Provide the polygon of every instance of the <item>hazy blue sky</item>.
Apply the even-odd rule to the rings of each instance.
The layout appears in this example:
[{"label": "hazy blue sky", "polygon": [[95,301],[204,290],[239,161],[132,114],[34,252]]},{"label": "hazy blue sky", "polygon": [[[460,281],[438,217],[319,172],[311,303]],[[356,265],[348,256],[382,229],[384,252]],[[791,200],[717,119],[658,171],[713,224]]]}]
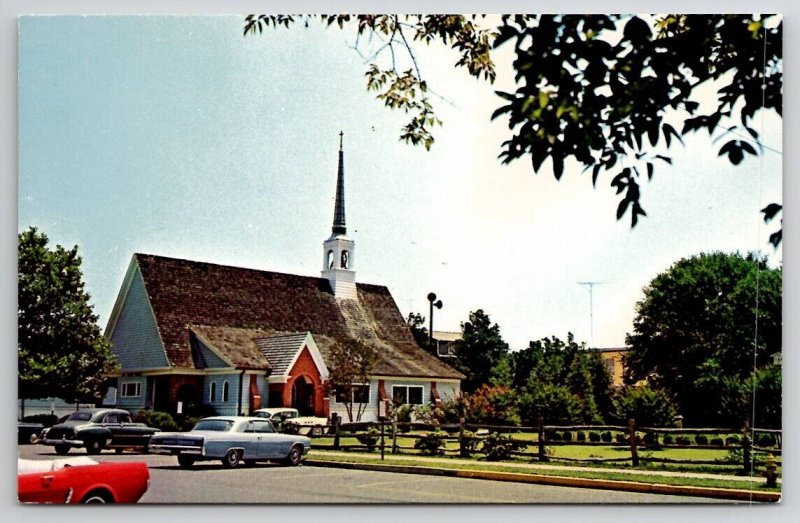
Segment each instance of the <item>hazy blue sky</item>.
[{"label": "hazy blue sky", "polygon": [[[717,157],[703,136],[671,149],[674,165],[659,169],[653,182],[644,186],[643,204],[649,215],[634,229],[614,219],[617,201],[606,174],[595,190],[574,164],[560,183],[549,172],[534,176],[527,160],[503,167],[496,158],[507,133],[504,121],[488,121],[500,102],[492,91],[512,87],[508,52],[497,53],[499,81],[492,87],[453,70],[456,54],[432,47],[420,53],[422,75],[445,100],[434,100],[444,126],[436,129],[436,143],[430,153],[397,141],[405,115],[388,111],[364,89],[364,59],[353,50],[353,32],[317,27],[270,30],[259,36],[243,38],[240,17],[24,17],[19,24],[19,230],[36,225],[56,243],[81,246],[86,284],[104,326],[133,252],[141,252],[314,276],[322,269],[322,242],[331,232],[339,130],[344,130],[348,233],[356,242],[356,281],[388,285],[404,315],[411,311],[428,312],[427,293],[434,290],[445,303],[435,317],[436,329],[457,330],[472,309],[485,308],[514,349],[524,347],[529,340],[573,331],[580,340],[589,340],[589,295],[577,281],[604,282],[594,287],[594,340],[598,346],[622,345],[643,286],[678,258],[710,250],[762,250],[778,265],[782,256],[765,241],[775,226],[762,226],[758,209],[781,198],[781,154],[769,151],[736,167]],[[764,119],[765,143],[779,152],[783,149],[780,119]]]}]

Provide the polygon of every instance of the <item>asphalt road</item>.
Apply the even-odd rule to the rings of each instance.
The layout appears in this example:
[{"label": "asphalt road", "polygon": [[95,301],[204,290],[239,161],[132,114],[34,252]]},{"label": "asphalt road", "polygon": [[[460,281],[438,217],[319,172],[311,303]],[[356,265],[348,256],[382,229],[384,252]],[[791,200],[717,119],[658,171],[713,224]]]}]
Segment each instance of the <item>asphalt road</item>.
[{"label": "asphalt road", "polygon": [[[359,504],[370,503],[448,503],[697,503],[716,502],[699,498],[523,484],[472,479],[424,476],[408,474],[312,467],[308,466],[287,467],[262,463],[252,468],[223,469],[220,462],[197,463],[192,470],[179,469],[175,457],[126,453],[121,456],[107,451],[96,457],[100,461],[146,461],[150,468],[151,484],[140,503],[249,503],[290,504],[341,503]],[[50,459],[57,458],[51,447],[36,445],[20,445],[18,455],[27,459]],[[69,455],[87,455],[81,450],[72,450]]]}]

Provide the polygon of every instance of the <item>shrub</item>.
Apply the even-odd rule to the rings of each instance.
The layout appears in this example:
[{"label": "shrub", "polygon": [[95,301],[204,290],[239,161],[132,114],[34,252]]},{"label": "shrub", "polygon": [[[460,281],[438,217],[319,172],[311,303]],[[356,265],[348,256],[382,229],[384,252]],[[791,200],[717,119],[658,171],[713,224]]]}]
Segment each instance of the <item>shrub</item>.
[{"label": "shrub", "polygon": [[579,431],[576,435],[576,440],[580,442],[582,442],[586,441],[587,437],[586,433],[583,431]]},{"label": "shrub", "polygon": [[610,443],[612,440],[612,433],[609,431],[603,431],[600,436],[602,441],[605,442]]},{"label": "shrub", "polygon": [[21,421],[29,423],[39,423],[46,427],[50,427],[56,424],[58,417],[52,414],[36,414],[34,415],[30,415],[23,417]]},{"label": "shrub", "polygon": [[573,440],[573,436],[572,432],[568,431],[564,431],[562,435],[562,440],[565,441],[571,441]]},{"label": "shrub", "polygon": [[470,456],[476,452],[478,443],[480,440],[477,436],[475,432],[465,430],[463,433],[463,437],[460,442],[460,447],[463,455]]},{"label": "shrub", "polygon": [[583,409],[583,403],[580,397],[569,390],[568,386],[545,383],[538,383],[519,395],[517,404],[522,418],[534,422],[541,416],[549,423],[569,425],[581,421],[581,413]]},{"label": "shrub", "polygon": [[613,403],[616,415],[620,420],[635,419],[638,426],[660,427],[672,426],[676,412],[674,402],[668,393],[662,389],[653,388],[648,383],[643,385],[626,387],[620,390],[613,399]]},{"label": "shrub", "polygon": [[720,447],[724,446],[724,442],[722,438],[720,437],[715,437],[710,439],[710,443],[711,445],[720,446]]},{"label": "shrub", "polygon": [[741,438],[738,436],[730,436],[725,439],[725,442],[727,446],[731,446],[740,445],[741,443]]},{"label": "shrub", "polygon": [[191,416],[184,418],[180,425],[180,431],[190,431],[203,417],[197,416]]},{"label": "shrub", "polygon": [[136,422],[143,423],[151,427],[154,427],[166,432],[179,431],[179,426],[172,416],[167,412],[148,410],[141,410],[132,418]]},{"label": "shrub", "polygon": [[410,431],[412,427],[408,424],[411,422],[411,415],[414,407],[409,405],[405,404],[400,406],[395,409],[395,414],[398,424],[398,430],[401,432],[406,433]]},{"label": "shrub", "polygon": [[511,453],[515,451],[520,451],[526,447],[526,442],[513,440],[510,436],[505,436],[495,432],[490,434],[483,440],[482,451],[485,454],[488,461],[498,461],[507,459],[511,457]]},{"label": "shrub", "polygon": [[695,443],[698,445],[707,445],[708,443],[708,438],[706,435],[700,434],[695,436]]},{"label": "shrub", "polygon": [[523,401],[518,401],[517,392],[503,386],[483,385],[473,393],[468,395],[468,406],[467,419],[473,422],[497,425],[504,425],[519,426],[521,421],[517,405]]},{"label": "shrub", "polygon": [[774,435],[769,433],[761,433],[756,435],[755,440],[755,445],[762,447],[771,447],[776,445],[777,441]]},{"label": "shrub", "polygon": [[427,433],[427,434],[417,439],[414,444],[414,448],[420,451],[421,454],[428,455],[444,455],[445,441],[444,439],[446,436],[445,432],[437,431]]},{"label": "shrub", "polygon": [[679,445],[690,445],[691,443],[691,439],[687,436],[685,436],[681,435],[676,438],[676,443]]},{"label": "shrub", "polygon": [[598,432],[592,431],[590,431],[588,435],[589,439],[589,441],[594,442],[600,442],[601,438],[601,436]]},{"label": "shrub", "polygon": [[380,438],[380,432],[375,426],[370,426],[366,432],[362,433],[356,434],[356,438],[361,444],[366,446],[368,451],[373,451],[375,448]]},{"label": "shrub", "polygon": [[555,431],[549,431],[546,433],[546,437],[545,439],[549,441],[561,441],[562,437],[563,436],[559,433]]},{"label": "shrub", "polygon": [[663,437],[663,442],[665,445],[669,445],[673,443],[674,441],[674,437],[670,434],[665,434]]},{"label": "shrub", "polygon": [[620,444],[623,444],[627,442],[627,437],[625,434],[621,433],[617,433],[615,436],[615,441]]},{"label": "shrub", "polygon": [[643,439],[645,445],[653,447],[659,447],[658,435],[653,432],[646,432]]}]

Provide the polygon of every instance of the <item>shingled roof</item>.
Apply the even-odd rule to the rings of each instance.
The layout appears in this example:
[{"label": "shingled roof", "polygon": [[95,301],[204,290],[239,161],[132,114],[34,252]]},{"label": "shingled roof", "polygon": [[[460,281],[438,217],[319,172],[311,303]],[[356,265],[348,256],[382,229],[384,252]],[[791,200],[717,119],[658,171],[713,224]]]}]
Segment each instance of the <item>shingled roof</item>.
[{"label": "shingled roof", "polygon": [[[384,286],[357,283],[358,300],[336,300],[326,279],[227,266],[137,253],[133,256],[139,268],[166,354],[172,367],[194,368],[190,338],[190,327],[218,339],[223,334],[230,337],[233,329],[255,329],[274,335],[311,332],[325,360],[333,343],[359,338],[376,346],[378,350],[378,360],[373,370],[374,375],[437,378],[464,379],[462,374],[419,348],[412,336],[388,289]],[[248,347],[237,359],[254,352]]]},{"label": "shingled roof", "polygon": [[305,340],[307,335],[306,333],[293,333],[295,334],[275,335],[267,337],[261,337],[255,340],[257,345],[272,366],[273,374],[283,374],[287,372],[298,351]]}]

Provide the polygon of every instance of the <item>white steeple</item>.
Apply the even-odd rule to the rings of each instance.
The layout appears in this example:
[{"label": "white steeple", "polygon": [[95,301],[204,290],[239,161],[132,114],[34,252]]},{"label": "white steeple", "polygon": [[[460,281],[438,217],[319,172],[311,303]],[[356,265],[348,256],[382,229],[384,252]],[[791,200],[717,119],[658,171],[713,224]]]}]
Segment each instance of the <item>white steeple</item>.
[{"label": "white steeple", "polygon": [[343,132],[340,132],[340,145],[335,204],[332,234],[323,244],[323,264],[322,277],[328,279],[334,295],[337,299],[357,299],[354,267],[354,242],[346,236],[344,184],[343,149]]}]

